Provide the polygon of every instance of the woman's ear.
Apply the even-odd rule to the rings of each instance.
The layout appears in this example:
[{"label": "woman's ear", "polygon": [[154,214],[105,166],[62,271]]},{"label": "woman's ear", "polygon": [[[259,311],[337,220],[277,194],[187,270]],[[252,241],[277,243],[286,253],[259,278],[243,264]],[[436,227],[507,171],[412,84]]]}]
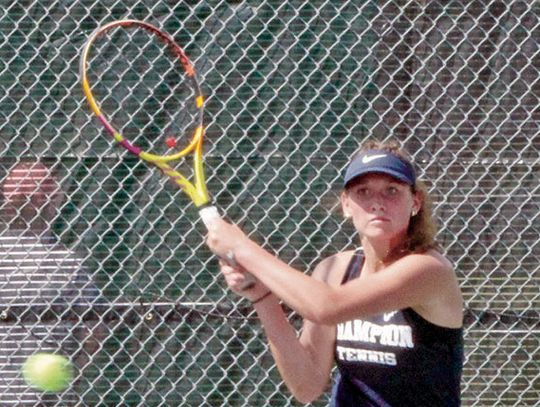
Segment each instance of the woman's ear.
[{"label": "woman's ear", "polygon": [[423,193],[419,191],[416,191],[413,196],[413,204],[411,214],[413,217],[417,215],[421,209],[423,204],[424,198]]},{"label": "woman's ear", "polygon": [[351,216],[352,216],[350,212],[348,194],[345,190],[341,192],[340,197],[343,214],[344,218],[351,218]]}]

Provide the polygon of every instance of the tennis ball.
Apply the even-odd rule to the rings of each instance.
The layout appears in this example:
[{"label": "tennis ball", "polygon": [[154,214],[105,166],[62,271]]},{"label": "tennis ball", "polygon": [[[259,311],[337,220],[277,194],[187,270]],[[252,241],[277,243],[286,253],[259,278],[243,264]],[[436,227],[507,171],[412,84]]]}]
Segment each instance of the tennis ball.
[{"label": "tennis ball", "polygon": [[55,354],[43,353],[37,353],[27,358],[22,369],[23,376],[28,385],[46,392],[59,392],[67,388],[73,378],[73,367],[70,361],[63,356]]}]

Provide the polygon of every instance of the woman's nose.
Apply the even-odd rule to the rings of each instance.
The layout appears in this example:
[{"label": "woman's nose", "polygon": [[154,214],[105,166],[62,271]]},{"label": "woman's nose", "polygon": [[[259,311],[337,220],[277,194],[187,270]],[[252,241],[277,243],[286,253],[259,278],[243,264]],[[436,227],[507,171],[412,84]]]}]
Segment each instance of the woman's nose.
[{"label": "woman's nose", "polygon": [[378,197],[374,197],[374,198],[371,204],[372,210],[372,211],[377,212],[375,211],[380,211],[384,212],[385,210],[385,206],[381,199]]}]

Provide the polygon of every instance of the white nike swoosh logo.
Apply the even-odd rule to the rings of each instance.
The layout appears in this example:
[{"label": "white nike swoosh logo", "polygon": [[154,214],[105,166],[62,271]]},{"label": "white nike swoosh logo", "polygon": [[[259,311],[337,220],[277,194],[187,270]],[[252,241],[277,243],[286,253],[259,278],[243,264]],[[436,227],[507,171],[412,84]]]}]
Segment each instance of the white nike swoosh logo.
[{"label": "white nike swoosh logo", "polygon": [[383,315],[383,319],[386,323],[387,322],[398,312],[396,311],[392,311],[394,312],[386,313]]},{"label": "white nike swoosh logo", "polygon": [[378,155],[364,156],[362,159],[362,163],[366,164],[372,161],[382,158],[386,157],[386,155],[385,154],[382,154]]}]

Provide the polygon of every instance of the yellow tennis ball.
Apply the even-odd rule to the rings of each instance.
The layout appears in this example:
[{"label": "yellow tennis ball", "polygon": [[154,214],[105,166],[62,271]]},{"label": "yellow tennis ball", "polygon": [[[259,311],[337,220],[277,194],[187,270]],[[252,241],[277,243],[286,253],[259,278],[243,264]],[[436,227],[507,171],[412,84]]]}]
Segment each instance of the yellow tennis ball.
[{"label": "yellow tennis ball", "polygon": [[73,367],[70,361],[63,356],[55,354],[43,353],[37,353],[27,358],[22,369],[23,376],[28,385],[46,392],[60,392],[68,387],[73,378]]}]

